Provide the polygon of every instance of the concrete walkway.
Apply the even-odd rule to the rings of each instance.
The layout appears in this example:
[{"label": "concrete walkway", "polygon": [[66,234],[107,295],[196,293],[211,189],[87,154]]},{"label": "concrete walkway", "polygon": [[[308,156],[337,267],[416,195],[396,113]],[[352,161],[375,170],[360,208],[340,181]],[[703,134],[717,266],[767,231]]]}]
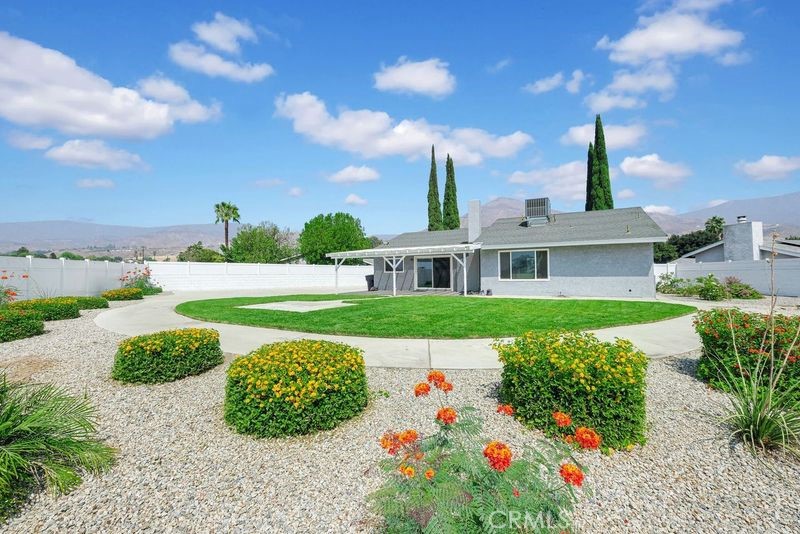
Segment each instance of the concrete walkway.
[{"label": "concrete walkway", "polygon": [[[177,314],[174,309],[177,304],[191,300],[240,296],[261,296],[285,294],[320,293],[324,291],[295,289],[284,291],[204,291],[180,292],[149,297],[138,303],[102,312],[94,319],[97,325],[108,330],[129,336],[176,328],[199,327],[213,328],[219,331],[223,351],[238,354],[247,353],[266,343],[303,338],[321,339],[346,343],[363,349],[367,366],[375,367],[466,369],[500,368],[495,351],[490,348],[491,339],[448,340],[430,339],[394,339],[327,335],[199,321]],[[627,338],[652,358],[659,358],[694,350],[700,348],[700,342],[692,327],[692,315],[655,323],[610,328],[593,331],[602,341],[613,341],[615,337]]]}]

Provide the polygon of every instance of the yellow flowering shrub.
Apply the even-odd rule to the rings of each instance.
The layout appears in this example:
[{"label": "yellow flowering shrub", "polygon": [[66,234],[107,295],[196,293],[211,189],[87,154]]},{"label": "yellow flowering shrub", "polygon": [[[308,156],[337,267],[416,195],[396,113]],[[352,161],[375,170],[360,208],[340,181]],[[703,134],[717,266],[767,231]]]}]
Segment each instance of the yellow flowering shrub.
[{"label": "yellow flowering shrub", "polygon": [[552,332],[529,332],[508,343],[498,342],[493,344],[503,365],[500,399],[512,405],[521,420],[543,430],[550,435],[558,435],[558,428],[552,414],[557,411],[570,414],[576,426],[594,428],[602,437],[604,446],[618,448],[644,443],[646,426],[645,413],[645,378],[648,359],[645,354],[635,348],[629,340],[619,339],[612,343],[599,341],[592,333],[556,331]]},{"label": "yellow flowering shrub", "polygon": [[7,306],[11,309],[28,310],[36,311],[42,314],[44,320],[49,321],[78,318],[80,315],[80,308],[76,299],[69,297],[55,297],[51,298],[46,298],[22,300],[12,302]]},{"label": "yellow flowering shrub", "polygon": [[303,339],[265,345],[247,355],[235,359],[228,368],[224,413],[226,422],[238,432],[263,437],[273,437],[304,434],[333,428],[341,422],[358,414],[366,407],[368,398],[365,366],[361,350],[344,344],[318,340]]},{"label": "yellow flowering shrub", "polygon": [[143,290],[137,287],[126,287],[122,288],[108,290],[100,294],[102,295],[100,296],[110,301],[139,300],[143,298]]},{"label": "yellow flowering shrub", "polygon": [[222,363],[223,355],[220,345],[218,332],[212,329],[198,328],[189,328],[160,332],[128,338],[122,341],[119,345],[112,370],[112,378],[123,382],[134,383],[157,383],[173,381],[187,376],[199,374]]}]

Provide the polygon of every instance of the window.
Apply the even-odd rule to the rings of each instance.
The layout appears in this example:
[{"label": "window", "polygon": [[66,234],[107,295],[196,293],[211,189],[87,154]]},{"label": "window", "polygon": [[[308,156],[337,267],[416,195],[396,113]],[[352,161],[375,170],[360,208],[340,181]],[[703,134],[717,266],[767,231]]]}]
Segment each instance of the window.
[{"label": "window", "polygon": [[519,250],[517,251],[503,251],[499,253],[499,280],[547,280],[549,277],[549,254],[547,250]]},{"label": "window", "polygon": [[[391,259],[384,258],[384,272],[389,273],[393,271]],[[395,272],[400,273],[404,272],[404,259],[400,259]]]}]

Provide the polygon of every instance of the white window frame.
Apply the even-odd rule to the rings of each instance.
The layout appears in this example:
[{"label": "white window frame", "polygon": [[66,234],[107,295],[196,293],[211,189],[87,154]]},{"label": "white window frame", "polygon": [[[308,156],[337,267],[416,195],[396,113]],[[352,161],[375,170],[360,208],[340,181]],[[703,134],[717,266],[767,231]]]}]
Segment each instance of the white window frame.
[{"label": "white window frame", "polygon": [[[383,271],[390,274],[392,273],[391,264],[391,259],[388,257],[384,257],[383,260],[384,264],[383,265]],[[403,268],[393,272],[395,272],[399,274],[405,272],[405,257],[399,260],[402,267]],[[390,269],[386,270],[388,266]]]},{"label": "white window frame", "polygon": [[418,286],[417,269],[417,259],[423,259],[446,258],[449,260],[450,276],[450,285],[449,290],[454,291],[453,287],[454,281],[453,264],[453,260],[452,256],[432,255],[427,255],[423,256],[414,256],[414,290],[441,291],[447,291],[449,288],[420,287]]},{"label": "white window frame", "polygon": [[[550,249],[546,248],[540,248],[536,249],[513,249],[497,250],[497,280],[503,282],[544,282],[550,280]],[[511,258],[511,252],[547,252],[547,278],[513,278],[513,272]],[[509,252],[509,272],[510,278],[505,279],[501,277],[501,254]]]}]

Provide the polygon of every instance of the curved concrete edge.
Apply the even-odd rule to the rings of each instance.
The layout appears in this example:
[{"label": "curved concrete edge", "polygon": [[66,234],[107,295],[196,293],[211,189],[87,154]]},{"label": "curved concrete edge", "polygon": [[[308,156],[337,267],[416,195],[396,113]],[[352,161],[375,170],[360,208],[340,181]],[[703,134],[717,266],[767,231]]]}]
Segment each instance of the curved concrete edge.
[{"label": "curved concrete edge", "polygon": [[[95,316],[94,323],[103,329],[130,336],[177,328],[200,327],[216,329],[220,334],[220,340],[223,351],[238,354],[245,354],[267,343],[303,338],[318,339],[345,343],[363,349],[366,366],[391,368],[494,369],[502,367],[491,345],[494,339],[468,339],[462,340],[381,338],[329,335],[199,321],[181,315],[174,311],[175,305],[189,300],[242,296],[242,292],[230,293],[178,292],[174,294],[149,297],[138,303],[105,311]],[[661,358],[698,349],[700,341],[693,328],[691,314],[683,317],[652,323],[609,328],[591,331],[604,341],[613,341],[616,337],[629,339],[651,358]],[[307,293],[312,291],[293,290],[292,294]],[[260,291],[259,296],[272,293]]]}]

